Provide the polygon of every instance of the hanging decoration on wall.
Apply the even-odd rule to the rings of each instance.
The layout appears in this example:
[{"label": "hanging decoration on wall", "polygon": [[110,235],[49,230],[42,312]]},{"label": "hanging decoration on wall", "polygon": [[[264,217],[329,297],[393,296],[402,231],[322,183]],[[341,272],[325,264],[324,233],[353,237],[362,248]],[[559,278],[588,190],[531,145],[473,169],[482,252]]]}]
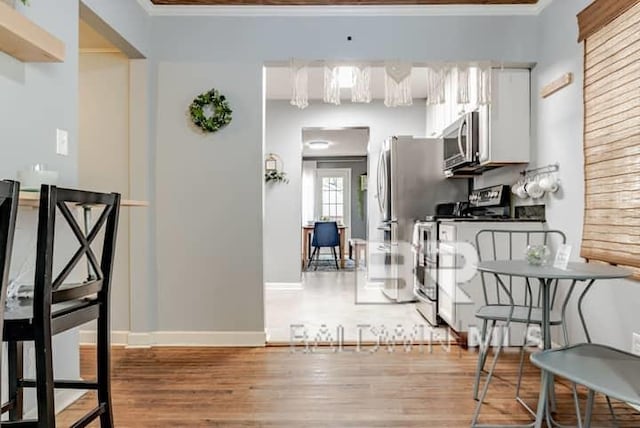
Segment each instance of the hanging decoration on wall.
[{"label": "hanging decoration on wall", "polygon": [[384,103],[386,107],[408,106],[412,105],[411,76],[412,68],[412,64],[407,62],[387,62],[385,65],[385,98]]},{"label": "hanging decoration on wall", "polygon": [[491,78],[492,68],[490,63],[482,63],[478,65],[476,77],[477,77],[477,81],[475,83],[478,89],[478,103],[481,105],[486,105],[491,103]]},{"label": "hanging decoration on wall", "polygon": [[471,71],[471,66],[467,65],[458,65],[454,70],[456,74],[457,80],[457,104],[470,104],[469,82]]},{"label": "hanging decoration on wall", "polygon": [[283,163],[281,159],[278,155],[273,153],[269,153],[265,159],[265,183],[288,183],[289,181],[286,175],[286,172],[283,171]]},{"label": "hanging decoration on wall", "polygon": [[308,98],[308,62],[296,59],[292,59],[290,63],[290,75],[292,90],[292,96],[290,104],[299,108],[300,109],[304,109],[309,105]]},{"label": "hanging decoration on wall", "polygon": [[352,67],[352,77],[353,81],[351,101],[354,103],[369,103],[372,101],[371,82],[371,66],[367,64],[358,64]]},{"label": "hanging decoration on wall", "polygon": [[215,132],[230,123],[232,119],[232,111],[225,96],[221,94],[214,88],[209,91],[201,94],[195,98],[189,108],[190,115],[193,123],[204,132]]},{"label": "hanging decoration on wall", "polygon": [[[321,61],[311,62],[303,60],[294,59],[290,60],[290,80],[292,92],[291,104],[301,109],[306,108],[309,104],[309,67],[321,67],[323,82],[322,100],[327,104],[341,105],[341,95],[345,90],[351,89],[351,103],[369,103],[373,100],[372,87],[372,64],[368,63],[347,64],[331,61]],[[419,68],[426,71],[426,105],[434,105],[448,103],[466,104],[477,103],[481,105],[491,104],[492,66],[490,62],[443,63],[433,63],[421,64]],[[384,65],[384,82],[385,88],[384,103],[387,107],[408,106],[412,105],[412,78],[413,64],[409,62],[400,62],[386,61]]]},{"label": "hanging decoration on wall", "polygon": [[340,68],[338,65],[326,62],[324,65],[324,87],[323,102],[340,106],[340,91],[341,87],[340,82]]},{"label": "hanging decoration on wall", "polygon": [[445,88],[446,70],[443,65],[435,65],[427,67],[427,84],[426,103],[429,105],[444,104],[446,100],[445,97]]}]

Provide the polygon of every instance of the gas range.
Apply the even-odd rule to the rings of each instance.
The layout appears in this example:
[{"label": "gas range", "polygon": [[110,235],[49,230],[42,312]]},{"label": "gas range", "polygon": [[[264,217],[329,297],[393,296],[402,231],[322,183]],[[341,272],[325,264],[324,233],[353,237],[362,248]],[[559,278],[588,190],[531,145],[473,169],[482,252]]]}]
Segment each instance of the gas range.
[{"label": "gas range", "polygon": [[474,190],[468,195],[468,202],[455,202],[439,204],[436,208],[436,215],[428,217],[426,221],[509,221],[511,216],[510,193],[509,186],[502,185]]}]

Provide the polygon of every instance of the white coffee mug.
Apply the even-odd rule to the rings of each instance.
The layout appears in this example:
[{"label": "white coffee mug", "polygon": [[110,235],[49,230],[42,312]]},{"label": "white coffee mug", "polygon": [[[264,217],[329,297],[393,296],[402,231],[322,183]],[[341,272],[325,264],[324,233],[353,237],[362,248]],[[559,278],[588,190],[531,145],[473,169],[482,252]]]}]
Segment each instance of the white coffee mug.
[{"label": "white coffee mug", "polygon": [[529,196],[529,195],[526,190],[526,184],[521,182],[521,183],[518,184],[516,188],[515,193],[519,198],[523,199],[527,199]]},{"label": "white coffee mug", "polygon": [[537,178],[536,180],[529,181],[526,186],[526,191],[531,198],[536,199],[540,198],[545,195],[544,194],[545,192],[538,182]]},{"label": "white coffee mug", "polygon": [[539,182],[540,187],[546,192],[555,193],[559,188],[558,178],[554,175],[550,174],[548,174],[542,178]]}]

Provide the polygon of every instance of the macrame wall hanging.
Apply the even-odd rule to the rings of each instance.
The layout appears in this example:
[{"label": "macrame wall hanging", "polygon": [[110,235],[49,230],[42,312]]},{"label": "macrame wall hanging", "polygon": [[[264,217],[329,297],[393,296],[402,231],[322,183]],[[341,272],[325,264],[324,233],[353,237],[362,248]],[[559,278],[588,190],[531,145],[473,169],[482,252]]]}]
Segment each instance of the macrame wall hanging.
[{"label": "macrame wall hanging", "polygon": [[353,66],[347,66],[326,62],[323,68],[324,81],[323,102],[338,105],[341,103],[340,97],[342,89],[350,88],[351,92],[351,101],[354,103],[368,103],[372,101],[371,88],[371,67],[365,64],[361,64]]},{"label": "macrame wall hanging", "polygon": [[428,105],[444,104],[446,100],[445,95],[445,90],[446,70],[444,66],[440,65],[435,65],[427,68],[427,86],[426,101]]},{"label": "macrame wall hanging", "polygon": [[371,84],[371,67],[366,64],[359,64],[352,67],[352,72],[353,82],[351,100],[354,103],[369,103],[372,101]]},{"label": "macrame wall hanging", "polygon": [[491,74],[492,68],[490,63],[483,63],[478,66],[476,75],[477,79],[475,83],[478,89],[478,103],[481,105],[486,105],[491,103]]},{"label": "macrame wall hanging", "polygon": [[292,90],[292,97],[290,103],[298,108],[303,109],[309,105],[308,100],[309,97],[308,92],[308,62],[294,59],[290,63],[290,75]]},{"label": "macrame wall hanging", "polygon": [[[491,104],[491,63],[472,63],[452,64],[440,63],[426,65],[426,101],[427,105],[444,104],[449,96],[456,98],[452,101],[459,104],[468,104],[476,102],[480,105]],[[323,102],[340,106],[342,90],[351,89],[351,103],[370,103],[372,99],[372,68],[370,64],[364,63],[346,65],[333,62],[323,62]],[[413,65],[409,62],[386,62],[384,66],[384,103],[386,107],[409,106],[413,104],[412,93],[412,77]],[[290,103],[302,110],[309,105],[309,61],[292,59],[290,65],[292,95]]]},{"label": "macrame wall hanging", "polygon": [[453,69],[456,74],[457,82],[457,104],[469,104],[470,102],[469,84],[470,74],[470,66],[466,65],[460,65]]},{"label": "macrame wall hanging", "polygon": [[337,64],[325,63],[324,68],[324,87],[323,102],[338,105],[340,104],[340,92],[341,88],[340,83],[340,68]]},{"label": "macrame wall hanging", "polygon": [[385,98],[384,103],[386,107],[408,106],[412,105],[411,76],[412,64],[405,62],[389,62],[385,64]]}]

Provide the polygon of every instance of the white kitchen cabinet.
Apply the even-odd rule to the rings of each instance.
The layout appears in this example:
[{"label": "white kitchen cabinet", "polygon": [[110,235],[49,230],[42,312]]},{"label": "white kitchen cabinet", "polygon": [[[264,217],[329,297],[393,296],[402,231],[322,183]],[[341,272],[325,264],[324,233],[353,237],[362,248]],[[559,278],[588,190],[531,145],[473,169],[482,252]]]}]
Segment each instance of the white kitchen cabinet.
[{"label": "white kitchen cabinet", "polygon": [[526,69],[510,69],[506,70],[494,70],[492,74],[492,104],[479,107],[480,121],[479,161],[482,166],[497,166],[515,164],[528,163],[530,159],[530,71]]},{"label": "white kitchen cabinet", "polygon": [[483,166],[496,166],[513,164],[528,163],[530,159],[530,71],[526,69],[493,69],[491,79],[492,101],[490,105],[480,106],[477,101],[477,88],[470,84],[470,104],[457,104],[457,78],[455,73],[449,73],[445,82],[446,103],[438,105],[426,105],[426,135],[431,138],[441,137],[444,129],[466,112],[478,110],[480,114],[479,162]]},{"label": "white kitchen cabinet", "polygon": [[[455,221],[442,221],[439,226],[439,259],[438,282],[439,286],[438,305],[438,314],[449,326],[463,337],[467,336],[471,347],[477,345],[479,321],[475,318],[475,313],[481,306],[485,304],[481,277],[478,273],[470,280],[465,282],[459,276],[457,269],[462,267],[464,263],[470,262],[463,258],[455,255],[457,246],[468,244],[474,247],[477,233],[481,230],[489,229],[500,230],[544,230],[544,222],[521,222],[517,221],[501,222]],[[511,331],[510,337],[512,345],[520,343],[523,332],[522,326],[513,325]],[[503,243],[498,241],[497,254],[504,255],[509,254],[509,247],[502,248]],[[519,298],[524,291],[524,287],[519,288],[514,284],[514,298]],[[483,254],[492,254],[491,248],[483,248]],[[523,258],[524,254],[520,257],[516,254],[513,258]]]}]

